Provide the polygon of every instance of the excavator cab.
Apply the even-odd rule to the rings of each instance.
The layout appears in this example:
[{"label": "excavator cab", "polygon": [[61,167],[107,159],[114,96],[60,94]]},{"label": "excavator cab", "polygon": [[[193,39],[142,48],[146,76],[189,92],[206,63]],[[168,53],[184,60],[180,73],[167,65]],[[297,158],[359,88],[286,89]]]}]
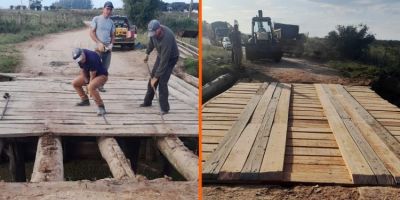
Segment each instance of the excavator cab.
[{"label": "excavator cab", "polygon": [[270,17],[263,17],[263,14],[261,10],[258,11],[258,16],[252,18],[252,33],[249,39],[249,43],[245,45],[246,59],[251,61],[255,60],[266,59],[272,59],[277,62],[281,60],[283,53],[279,44],[279,41],[274,31]]}]

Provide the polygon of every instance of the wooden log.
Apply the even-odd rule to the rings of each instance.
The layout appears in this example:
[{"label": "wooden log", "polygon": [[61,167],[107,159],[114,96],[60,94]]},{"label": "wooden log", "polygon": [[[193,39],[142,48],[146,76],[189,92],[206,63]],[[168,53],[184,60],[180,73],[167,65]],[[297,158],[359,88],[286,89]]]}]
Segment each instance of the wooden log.
[{"label": "wooden log", "polygon": [[97,140],[100,152],[102,156],[108,164],[109,167],[112,174],[114,178],[118,179],[129,178],[135,178],[135,175],[131,167],[130,161],[127,159],[115,139],[111,137],[98,137]]},{"label": "wooden log", "polygon": [[7,146],[6,151],[5,149],[7,156],[8,154],[9,162],[9,169],[11,177],[11,180],[17,182],[25,182],[26,180],[25,165],[25,160],[23,152],[23,148],[21,144],[14,138],[10,138],[12,139],[7,139],[5,143]]},{"label": "wooden log", "polygon": [[213,97],[223,92],[229,88],[235,83],[237,78],[230,74],[225,74],[220,76],[211,82],[203,86],[203,94],[202,92],[203,103],[204,103],[209,100]]},{"label": "wooden log", "polygon": [[55,137],[48,135],[39,138],[37,148],[35,161],[31,178],[31,182],[36,182],[57,181],[64,181],[63,155],[62,146],[60,137]]},{"label": "wooden log", "polygon": [[192,152],[186,147],[184,145],[179,138],[174,136],[164,137],[156,138],[156,143],[158,148],[161,152],[168,160],[181,175],[190,181],[194,181],[198,179],[198,156]]}]

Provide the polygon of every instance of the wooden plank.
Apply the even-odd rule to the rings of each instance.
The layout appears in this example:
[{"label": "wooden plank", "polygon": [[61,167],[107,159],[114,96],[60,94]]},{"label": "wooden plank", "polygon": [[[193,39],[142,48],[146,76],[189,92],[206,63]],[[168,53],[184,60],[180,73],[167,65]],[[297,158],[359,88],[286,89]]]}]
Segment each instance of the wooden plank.
[{"label": "wooden plank", "polygon": [[252,147],[254,143],[254,141],[261,126],[261,124],[257,123],[250,123],[245,129],[233,148],[223,166],[220,171],[218,179],[221,180],[236,180],[240,178],[240,174]]},{"label": "wooden plank", "polygon": [[255,180],[259,178],[259,173],[263,158],[265,150],[266,149],[269,137],[272,127],[275,114],[281,93],[282,89],[280,83],[276,88],[271,100],[266,111],[267,115],[265,115],[262,121],[261,126],[257,134],[255,142],[253,146],[242,170],[240,180]]},{"label": "wooden plank", "polygon": [[360,151],[350,135],[344,123],[336,110],[329,97],[326,93],[323,88],[321,84],[315,84],[316,90],[319,96],[330,126],[333,132],[339,147],[341,153],[352,177],[354,184],[376,184],[376,180],[374,174]]},{"label": "wooden plank", "polygon": [[316,172],[310,173],[299,172],[293,173],[289,172],[285,172],[283,176],[284,177],[283,179],[284,181],[293,182],[314,183],[325,183],[346,184],[351,184],[353,183],[351,177],[346,173],[338,174],[340,173],[314,173]]},{"label": "wooden plank", "polygon": [[345,108],[353,119],[357,127],[361,130],[363,135],[383,162],[387,169],[391,172],[395,179],[398,184],[400,181],[400,143],[381,125],[341,86],[336,86],[335,88],[339,95],[338,96],[339,99],[345,107]]},{"label": "wooden plank", "polygon": [[219,179],[225,180],[228,179],[240,179],[240,173],[243,167],[253,145],[255,139],[260,128],[265,115],[268,114],[268,106],[273,96],[275,90],[277,86],[277,83],[271,83],[261,98],[259,103],[256,108],[250,122],[245,129],[234,146],[220,172]]},{"label": "wooden plank", "polygon": [[288,123],[288,119],[290,100],[291,88],[291,84],[282,84],[282,90],[277,107],[277,109],[275,114],[274,123],[272,127],[269,140],[260,169],[260,178],[263,180],[281,180],[283,173],[286,142]]},{"label": "wooden plank", "polygon": [[[389,171],[387,170],[382,162],[368,143],[360,131],[350,119],[349,115],[346,112],[344,107],[340,104],[340,100],[337,97],[337,91],[333,92],[330,90],[333,85],[328,86],[326,85],[321,86],[325,91],[342,120],[346,127],[349,133],[358,147],[358,148],[368,163],[371,169],[375,175],[377,180],[378,184],[390,185],[394,185],[394,180]],[[341,102],[342,103],[347,104],[347,102]]]},{"label": "wooden plank", "polygon": [[236,142],[240,135],[247,125],[251,117],[263,94],[267,88],[268,84],[264,83],[260,88],[256,95],[254,95],[243,111],[240,115],[237,121],[228,132],[217,148],[216,150],[206,162],[203,168],[203,176],[213,178],[217,178],[218,174],[230,152],[233,146]]},{"label": "wooden plank", "polygon": [[302,147],[286,147],[286,155],[294,155],[313,156],[326,156],[341,157],[341,153],[340,153],[339,149],[329,148],[320,148]]},{"label": "wooden plank", "polygon": [[340,157],[322,156],[311,156],[293,155],[286,155],[285,158],[285,163],[292,164],[303,164],[322,165],[338,165],[345,166],[344,160]]},{"label": "wooden plank", "polygon": [[293,139],[305,139],[322,140],[335,140],[334,135],[331,133],[325,133],[309,132],[311,133],[305,132],[288,132],[288,136],[286,137]]},{"label": "wooden plank", "polygon": [[330,148],[338,148],[337,144],[335,141],[329,140],[319,140],[301,139],[288,139],[286,144],[287,146],[298,147],[311,147]]}]

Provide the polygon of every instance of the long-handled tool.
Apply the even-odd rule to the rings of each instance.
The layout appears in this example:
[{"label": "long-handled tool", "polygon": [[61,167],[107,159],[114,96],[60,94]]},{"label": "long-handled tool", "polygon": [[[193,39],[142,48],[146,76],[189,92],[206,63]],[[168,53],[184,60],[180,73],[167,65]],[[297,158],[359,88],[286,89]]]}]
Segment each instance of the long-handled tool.
[{"label": "long-handled tool", "polygon": [[150,84],[153,90],[158,101],[157,101],[159,106],[160,112],[160,114],[159,112],[162,121],[164,124],[164,120],[161,107],[159,100],[159,97],[154,86],[151,85],[151,77],[152,79],[150,67],[148,63],[146,61],[146,63],[148,70],[150,78]]},{"label": "long-handled tool", "polygon": [[[106,114],[101,114],[101,116],[102,116],[104,120],[107,125],[111,125],[110,124],[107,119],[106,116]],[[88,84],[87,83],[85,87],[86,89],[86,93],[90,98],[91,96],[91,95],[88,88]]]},{"label": "long-handled tool", "polygon": [[9,101],[11,97],[9,94],[10,93],[5,93],[3,97],[5,100],[6,98],[6,103],[4,108],[2,112],[2,114],[0,118],[0,120],[2,120],[4,116],[8,106]]}]

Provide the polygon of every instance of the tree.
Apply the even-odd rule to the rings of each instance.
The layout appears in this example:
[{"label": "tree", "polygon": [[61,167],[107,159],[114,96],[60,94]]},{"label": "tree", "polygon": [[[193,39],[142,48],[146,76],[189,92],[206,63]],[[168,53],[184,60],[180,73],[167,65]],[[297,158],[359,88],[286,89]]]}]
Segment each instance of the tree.
[{"label": "tree", "polygon": [[128,18],[129,16],[130,21],[139,27],[146,27],[149,22],[153,19],[157,17],[158,13],[158,10],[160,6],[160,0],[123,0],[125,13],[128,13]]},{"label": "tree", "polygon": [[356,60],[360,59],[368,50],[369,46],[375,39],[374,35],[368,33],[369,28],[365,25],[361,24],[357,26],[348,25],[350,26],[337,25],[337,30],[329,32],[327,38],[329,43],[331,47],[335,48],[342,58]]}]

